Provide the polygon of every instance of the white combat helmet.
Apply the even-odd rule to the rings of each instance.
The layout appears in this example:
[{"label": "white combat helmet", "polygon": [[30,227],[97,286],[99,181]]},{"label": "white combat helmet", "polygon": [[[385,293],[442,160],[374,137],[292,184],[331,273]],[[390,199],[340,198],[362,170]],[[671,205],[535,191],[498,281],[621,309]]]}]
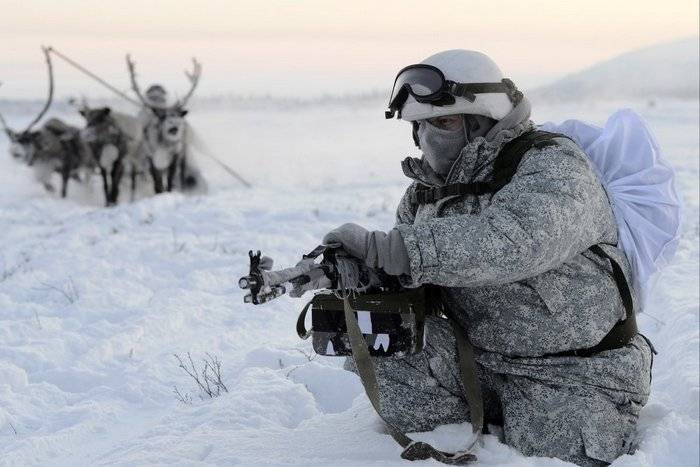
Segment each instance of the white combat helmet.
[{"label": "white combat helmet", "polygon": [[[429,103],[419,103],[413,96],[409,96],[399,112],[399,118],[408,121],[422,120],[441,116],[459,114],[473,114],[486,116],[498,120],[510,113],[514,106],[512,100],[513,96],[502,92],[478,93],[473,101],[456,96],[454,104],[444,105],[433,105]],[[481,83],[501,83],[505,77],[497,65],[485,54],[474,51],[456,49],[441,52],[433,55],[424,60],[420,64],[431,65],[439,69],[444,75],[446,80],[464,84]]]}]

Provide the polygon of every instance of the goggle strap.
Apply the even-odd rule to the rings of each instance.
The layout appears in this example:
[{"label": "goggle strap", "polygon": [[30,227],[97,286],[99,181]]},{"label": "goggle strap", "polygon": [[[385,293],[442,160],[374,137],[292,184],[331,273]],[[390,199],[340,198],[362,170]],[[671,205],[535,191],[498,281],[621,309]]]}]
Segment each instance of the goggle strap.
[{"label": "goggle strap", "polygon": [[465,98],[470,102],[474,102],[476,98],[476,94],[493,93],[502,93],[506,94],[514,105],[520,102],[523,96],[510,79],[504,78],[500,83],[460,83],[450,82],[449,91],[453,95]]},{"label": "goggle strap", "polygon": [[[504,78],[501,82],[479,83],[459,83],[446,81],[447,87],[447,93],[443,93],[439,99],[431,99],[430,104],[438,106],[454,104],[454,96],[462,97],[471,102],[476,101],[476,94],[497,93],[502,93],[506,94],[513,105],[517,105],[522,100],[523,95],[509,78]],[[409,93],[406,89],[402,89],[390,104],[390,108],[385,111],[385,119],[392,119],[397,112],[400,118],[400,110],[403,106]],[[421,102],[421,98],[413,96],[419,102]],[[400,92],[404,94],[399,96]]]}]

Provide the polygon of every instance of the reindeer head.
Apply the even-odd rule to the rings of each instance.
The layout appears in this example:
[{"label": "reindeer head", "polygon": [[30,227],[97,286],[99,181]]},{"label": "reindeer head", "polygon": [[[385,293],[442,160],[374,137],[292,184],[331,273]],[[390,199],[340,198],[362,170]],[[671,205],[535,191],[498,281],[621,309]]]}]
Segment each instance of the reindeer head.
[{"label": "reindeer head", "polygon": [[94,143],[104,139],[111,133],[115,132],[116,128],[113,128],[111,116],[111,108],[106,107],[91,109],[84,104],[78,111],[84,118],[86,122],[86,126],[81,132],[81,136],[84,141],[88,143]]},{"label": "reindeer head", "polygon": [[0,114],[0,122],[10,142],[10,154],[16,159],[31,164],[38,150],[41,131],[32,131],[32,129],[43,117],[51,106],[54,90],[54,85],[53,70],[49,48],[42,46],[42,50],[45,56],[48,70],[49,82],[48,98],[44,106],[37,116],[33,119],[25,129],[20,131],[15,131],[8,127],[4,118]]},{"label": "reindeer head", "polygon": [[187,115],[188,111],[177,105],[158,109],[152,109],[154,116],[154,129],[157,133],[157,141],[174,144],[183,140],[184,131],[186,123],[184,117]]},{"label": "reindeer head", "polygon": [[81,138],[90,150],[96,162],[103,168],[110,168],[116,160],[124,156],[127,150],[127,146],[126,142],[128,138],[125,133],[120,127],[112,115],[111,108],[107,107],[95,108],[90,108],[84,102],[78,112],[86,119],[86,126],[80,132]]},{"label": "reindeer head", "polygon": [[24,131],[20,133],[14,133],[14,135],[10,137],[11,142],[10,149],[10,153],[14,159],[31,165],[39,149],[39,146],[41,131]]},{"label": "reindeer head", "polygon": [[184,71],[190,84],[190,88],[184,97],[171,106],[155,104],[152,100],[148,99],[142,94],[136,78],[135,65],[128,54],[127,57],[127,65],[130,75],[132,88],[135,93],[145,108],[149,109],[154,118],[150,121],[146,131],[156,144],[161,145],[175,145],[183,142],[185,130],[185,122],[184,118],[188,112],[186,109],[187,104],[198,84],[199,79],[201,75],[201,65],[196,59],[192,58],[193,68],[192,72]]}]

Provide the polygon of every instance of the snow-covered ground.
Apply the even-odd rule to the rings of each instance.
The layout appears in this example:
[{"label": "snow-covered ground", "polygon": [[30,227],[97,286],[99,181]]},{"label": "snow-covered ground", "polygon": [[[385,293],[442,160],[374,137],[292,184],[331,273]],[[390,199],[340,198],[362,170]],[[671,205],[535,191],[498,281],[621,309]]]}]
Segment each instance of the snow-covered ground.
[{"label": "snow-covered ground", "polygon": [[[207,196],[161,195],[105,210],[98,183],[91,189],[72,186],[68,200],[57,199],[32,182],[30,171],[9,159],[5,136],[0,136],[0,465],[364,465],[400,465],[400,448],[382,430],[356,376],[341,370],[340,359],[313,357],[308,343],[299,341],[293,326],[304,301],[285,297],[263,306],[244,305],[236,279],[247,271],[247,251],[254,247],[275,258],[278,266],[291,265],[331,228],[350,221],[385,230],[392,225],[394,208],[406,184],[398,163],[404,156],[415,153],[407,123],[383,120],[383,101],[312,106],[301,109],[227,110],[193,112],[190,119],[215,152],[253,182],[254,189],[244,189],[205,157],[200,160],[212,188]],[[698,102],[657,101],[655,106],[633,105],[646,117],[677,172],[687,210],[678,257],[659,282],[647,313],[639,316],[640,326],[659,351],[655,361],[652,396],[639,423],[640,450],[615,462],[616,466],[697,466],[699,425],[698,314],[699,223],[698,216]],[[208,352],[220,358],[228,391],[217,398],[201,400],[192,380],[179,369],[173,354],[188,353],[198,362]],[[536,121],[577,117],[600,123],[620,105],[610,103],[536,107]],[[478,454],[481,465],[561,465],[558,460],[526,458],[488,435]],[[445,426],[425,436],[446,449],[460,448],[466,441],[467,426]],[[193,396],[190,406],[177,401],[173,387]],[[11,124],[20,125],[29,118],[24,115],[6,115]]]}]

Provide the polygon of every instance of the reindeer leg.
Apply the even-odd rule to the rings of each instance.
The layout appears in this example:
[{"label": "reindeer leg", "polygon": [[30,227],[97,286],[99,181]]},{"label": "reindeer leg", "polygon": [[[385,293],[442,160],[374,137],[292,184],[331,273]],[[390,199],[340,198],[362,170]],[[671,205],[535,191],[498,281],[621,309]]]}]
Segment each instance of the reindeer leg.
[{"label": "reindeer leg", "polygon": [[178,160],[176,157],[176,159],[172,161],[168,168],[167,177],[167,192],[171,192],[173,188],[173,184],[175,176],[178,166]]},{"label": "reindeer leg", "polygon": [[61,173],[62,177],[61,197],[66,199],[67,195],[67,188],[70,177],[70,171],[64,168]]},{"label": "reindeer leg", "polygon": [[181,188],[183,191],[187,188],[189,188],[186,182],[187,182],[186,165],[186,158],[184,154],[179,158],[179,171],[180,184]]},{"label": "reindeer leg", "polygon": [[130,202],[134,203],[135,199],[136,179],[136,169],[134,164],[131,164],[130,171],[130,179],[131,183],[130,192]]},{"label": "reindeer leg", "polygon": [[149,160],[150,167],[150,171],[153,179],[154,185],[154,190],[157,195],[163,192],[163,186],[162,175],[160,171],[156,169],[152,161],[153,160]]},{"label": "reindeer leg", "polygon": [[112,180],[111,193],[111,201],[113,205],[116,205],[118,201],[119,191],[121,178],[124,172],[124,168],[121,160],[118,159],[114,164],[111,175]]},{"label": "reindeer leg", "polygon": [[108,206],[110,205],[109,188],[107,174],[106,169],[100,166],[100,172],[103,182],[103,187],[105,198],[105,205]]},{"label": "reindeer leg", "polygon": [[62,186],[61,187],[61,197],[66,199],[67,195],[67,190],[69,181],[71,177],[73,166],[73,161],[70,154],[63,154],[63,159],[61,167]]}]

